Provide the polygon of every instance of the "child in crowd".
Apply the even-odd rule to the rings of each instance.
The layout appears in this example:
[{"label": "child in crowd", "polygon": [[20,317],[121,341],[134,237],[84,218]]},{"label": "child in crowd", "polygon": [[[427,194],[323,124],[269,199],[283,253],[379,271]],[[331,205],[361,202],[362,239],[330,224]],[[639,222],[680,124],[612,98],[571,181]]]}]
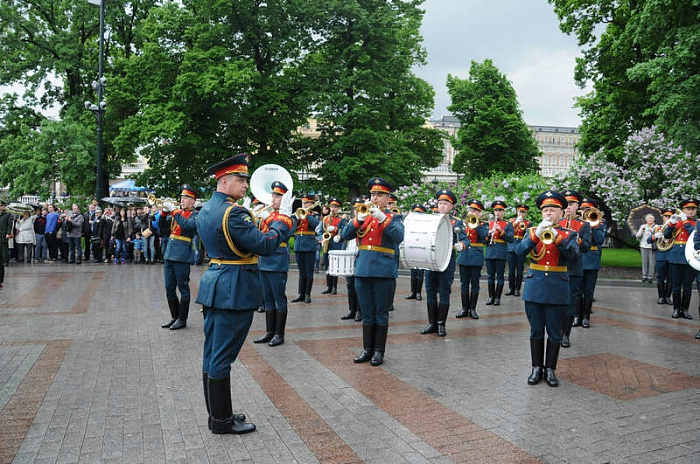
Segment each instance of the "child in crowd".
[{"label": "child in crowd", "polygon": [[134,257],[133,264],[140,264],[143,250],[143,242],[141,232],[136,232],[135,237],[133,241],[133,253]]}]

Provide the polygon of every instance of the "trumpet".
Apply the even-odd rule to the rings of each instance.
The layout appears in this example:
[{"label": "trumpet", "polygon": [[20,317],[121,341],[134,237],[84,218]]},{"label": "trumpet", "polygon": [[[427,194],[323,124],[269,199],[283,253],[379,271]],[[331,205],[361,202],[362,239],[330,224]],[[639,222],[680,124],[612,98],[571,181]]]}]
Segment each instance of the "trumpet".
[{"label": "trumpet", "polygon": [[401,213],[401,209],[395,206],[396,207],[392,207],[390,211],[394,214],[400,215]]},{"label": "trumpet", "polygon": [[179,203],[175,200],[171,199],[156,198],[154,194],[150,193],[147,198],[148,204],[151,206],[155,206],[158,208],[165,208],[171,211],[179,207]]},{"label": "trumpet", "polygon": [[468,214],[465,219],[466,219],[466,223],[468,228],[473,229],[477,228],[479,224],[479,218],[474,214]]},{"label": "trumpet", "polygon": [[369,214],[370,207],[371,208],[375,206],[375,204],[371,202],[367,202],[365,203],[359,204],[356,208],[356,214]]},{"label": "trumpet", "polygon": [[521,222],[518,222],[517,226],[519,230],[523,231],[527,229],[527,224],[523,221],[519,221]]},{"label": "trumpet", "polygon": [[603,215],[599,209],[593,208],[587,208],[582,214],[582,220],[589,223],[590,227],[596,227],[601,223]]},{"label": "trumpet", "polygon": [[552,226],[550,226],[543,229],[541,235],[540,239],[543,244],[548,245],[553,243],[555,239],[555,237]]},{"label": "trumpet", "polygon": [[310,213],[312,209],[316,208],[320,203],[320,200],[314,203],[311,207],[304,209],[306,208],[301,208],[301,207],[296,210],[294,214],[297,218],[297,219],[302,220]]}]

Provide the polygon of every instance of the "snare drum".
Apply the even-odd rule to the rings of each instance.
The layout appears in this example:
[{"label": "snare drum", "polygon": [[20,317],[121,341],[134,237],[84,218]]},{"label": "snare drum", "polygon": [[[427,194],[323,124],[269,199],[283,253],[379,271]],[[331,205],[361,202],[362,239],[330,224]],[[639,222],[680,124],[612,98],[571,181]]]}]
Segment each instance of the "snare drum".
[{"label": "snare drum", "polygon": [[351,250],[328,250],[329,261],[328,274],[332,276],[353,276],[357,251]]},{"label": "snare drum", "polygon": [[453,245],[453,233],[450,219],[448,215],[438,214],[428,214],[413,212],[408,214],[404,220],[404,239],[400,246],[400,254],[403,265],[410,269],[415,268],[443,272],[448,266],[452,255]]}]

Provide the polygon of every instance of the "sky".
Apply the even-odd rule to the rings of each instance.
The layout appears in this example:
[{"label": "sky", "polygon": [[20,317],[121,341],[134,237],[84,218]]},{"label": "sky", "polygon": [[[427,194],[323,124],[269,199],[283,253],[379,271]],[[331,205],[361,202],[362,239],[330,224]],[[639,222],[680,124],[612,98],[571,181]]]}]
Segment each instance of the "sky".
[{"label": "sky", "polygon": [[435,108],[432,119],[437,119],[446,114],[450,101],[446,85],[448,74],[464,79],[468,78],[471,60],[481,62],[490,58],[496,67],[510,80],[517,94],[525,122],[530,125],[542,125],[576,127],[580,125],[578,111],[574,106],[574,98],[588,93],[589,89],[580,89],[574,82],[575,59],[582,54],[575,37],[568,36],[559,30],[559,23],[553,8],[546,0],[426,0],[422,6],[425,11],[421,31],[427,53],[427,65],[414,69],[416,75],[430,83],[435,91]]}]

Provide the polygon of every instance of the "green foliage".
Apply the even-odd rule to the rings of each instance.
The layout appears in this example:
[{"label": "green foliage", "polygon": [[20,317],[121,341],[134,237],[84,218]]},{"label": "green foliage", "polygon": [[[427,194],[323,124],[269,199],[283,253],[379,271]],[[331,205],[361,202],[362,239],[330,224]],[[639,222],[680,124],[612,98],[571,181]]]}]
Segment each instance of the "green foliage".
[{"label": "green foliage", "polygon": [[548,0],[554,4],[561,30],[568,34],[576,34],[583,49],[583,58],[578,59],[575,76],[579,85],[592,84],[593,91],[577,101],[583,119],[579,152],[587,156],[604,149],[607,161],[617,161],[621,156],[628,136],[641,129],[655,125],[692,153],[700,153],[700,78],[698,74],[700,67],[700,3],[695,0],[646,0],[642,1],[576,0]]},{"label": "green foliage", "polygon": [[506,210],[506,216],[515,216],[515,206],[522,203],[527,204],[531,211],[531,218],[537,211],[535,200],[540,193],[555,186],[549,185],[550,180],[546,179],[537,173],[514,174],[516,173],[505,174],[500,172],[478,179],[461,179],[457,186],[440,183],[435,184],[429,183],[415,183],[409,186],[403,186],[397,189],[398,204],[402,211],[410,211],[413,204],[422,204],[429,210],[436,205],[435,194],[440,188],[450,188],[457,197],[457,211],[462,217],[466,214],[468,200],[480,200],[486,208],[490,208],[491,203],[496,200],[505,201],[508,206]]},{"label": "green foliage", "polygon": [[467,178],[476,178],[496,172],[512,173],[517,172],[536,172],[539,168],[537,158],[539,151],[530,130],[523,120],[515,91],[505,75],[499,72],[490,59],[481,63],[472,61],[469,78],[465,80],[449,75],[447,85],[452,103],[448,108],[462,124],[452,145],[458,150],[452,168],[456,172],[465,174]]}]

